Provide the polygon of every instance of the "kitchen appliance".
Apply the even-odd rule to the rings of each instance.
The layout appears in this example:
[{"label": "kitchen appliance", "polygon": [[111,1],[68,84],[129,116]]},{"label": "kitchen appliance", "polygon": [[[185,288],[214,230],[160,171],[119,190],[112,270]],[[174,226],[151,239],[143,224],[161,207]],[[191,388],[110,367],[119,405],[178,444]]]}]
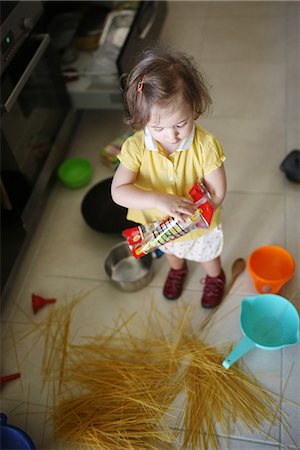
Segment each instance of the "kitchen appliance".
[{"label": "kitchen appliance", "polygon": [[29,239],[39,216],[54,169],[63,158],[70,132],[76,115],[71,111],[69,99],[59,67],[59,59],[51,45],[49,35],[38,27],[44,13],[42,3],[38,1],[26,2],[13,2],[1,1],[1,8],[1,213],[1,288],[4,294],[13,276],[13,271],[21,257],[21,253]]},{"label": "kitchen appliance", "polygon": [[77,59],[71,63],[62,64],[62,70],[65,75],[67,88],[73,107],[77,109],[109,109],[116,110],[123,109],[123,102],[119,76],[130,71],[141,51],[157,41],[167,14],[167,1],[140,1],[137,9],[117,10],[108,12],[101,37],[99,47],[92,51],[80,51],[77,47]]},{"label": "kitchen appliance", "polygon": [[1,75],[6,69],[36,24],[43,12],[42,2],[37,1],[27,2],[9,1],[1,1],[0,5],[1,29]]}]

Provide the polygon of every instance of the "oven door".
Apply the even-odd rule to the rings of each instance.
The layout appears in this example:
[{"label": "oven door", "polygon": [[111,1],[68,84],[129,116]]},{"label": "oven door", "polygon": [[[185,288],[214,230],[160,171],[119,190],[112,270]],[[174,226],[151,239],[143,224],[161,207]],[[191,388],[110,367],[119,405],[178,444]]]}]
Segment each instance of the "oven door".
[{"label": "oven door", "polygon": [[[51,174],[47,163],[52,157],[54,143],[70,107],[69,99],[60,72],[56,54],[52,50],[48,33],[41,35],[34,35],[27,39],[4,74],[1,79],[1,140],[4,147],[3,164],[1,169],[4,173],[2,178],[9,179],[10,175],[15,178],[15,171],[26,181],[30,188],[28,192],[28,200],[38,190],[37,185],[41,184],[46,185]],[[28,208],[28,202],[24,202],[22,214],[25,226],[29,227],[32,212]],[[7,188],[8,198],[10,195],[9,188]]]},{"label": "oven door", "polygon": [[[46,190],[50,184],[51,176],[64,155],[66,143],[71,131],[71,122],[69,118],[71,114],[69,99],[61,73],[57,54],[53,51],[48,34],[28,36],[1,77],[1,227],[2,287],[11,271],[29,234],[38,220],[45,197]],[[68,132],[64,131],[68,124]],[[60,137],[64,133],[64,139]]]}]

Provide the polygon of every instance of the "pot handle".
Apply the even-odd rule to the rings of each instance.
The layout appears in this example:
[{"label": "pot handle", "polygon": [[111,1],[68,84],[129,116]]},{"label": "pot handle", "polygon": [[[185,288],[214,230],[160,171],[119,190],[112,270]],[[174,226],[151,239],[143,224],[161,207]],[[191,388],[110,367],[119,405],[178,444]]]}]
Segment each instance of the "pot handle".
[{"label": "pot handle", "polygon": [[233,349],[223,362],[222,365],[227,369],[245,354],[256,346],[254,342],[247,337],[245,335],[238,343]]}]

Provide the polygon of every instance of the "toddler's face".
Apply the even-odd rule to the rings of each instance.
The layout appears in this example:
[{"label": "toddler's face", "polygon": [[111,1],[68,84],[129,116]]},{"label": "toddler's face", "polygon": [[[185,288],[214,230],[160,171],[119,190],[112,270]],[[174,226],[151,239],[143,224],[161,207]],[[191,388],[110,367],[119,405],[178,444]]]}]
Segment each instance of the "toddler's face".
[{"label": "toddler's face", "polygon": [[151,111],[150,120],[147,125],[147,127],[152,137],[161,144],[164,148],[172,150],[176,149],[180,141],[188,137],[192,130],[194,121],[192,111],[189,105],[180,98],[176,101],[172,102],[167,106],[163,108],[162,107],[154,106]]}]

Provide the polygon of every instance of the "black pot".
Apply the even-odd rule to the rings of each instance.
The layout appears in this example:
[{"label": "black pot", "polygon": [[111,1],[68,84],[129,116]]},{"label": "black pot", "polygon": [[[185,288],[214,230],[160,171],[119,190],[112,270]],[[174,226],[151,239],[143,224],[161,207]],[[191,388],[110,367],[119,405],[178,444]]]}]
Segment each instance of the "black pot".
[{"label": "black pot", "polygon": [[94,230],[104,233],[113,233],[120,234],[123,230],[138,225],[134,222],[126,220],[127,209],[118,205],[112,200],[111,193],[111,188],[112,178],[108,178],[93,186],[84,197],[81,206],[81,212],[86,223]]}]

